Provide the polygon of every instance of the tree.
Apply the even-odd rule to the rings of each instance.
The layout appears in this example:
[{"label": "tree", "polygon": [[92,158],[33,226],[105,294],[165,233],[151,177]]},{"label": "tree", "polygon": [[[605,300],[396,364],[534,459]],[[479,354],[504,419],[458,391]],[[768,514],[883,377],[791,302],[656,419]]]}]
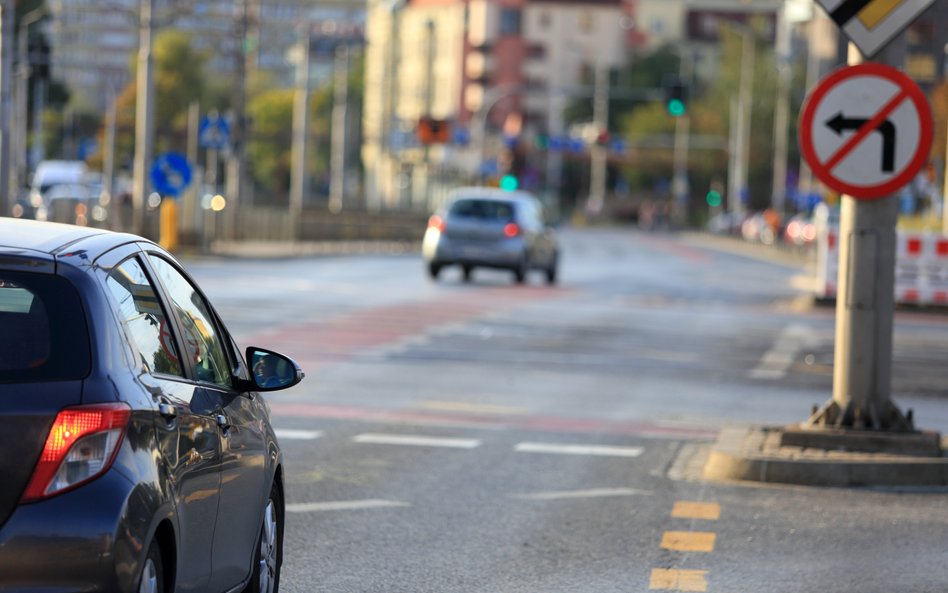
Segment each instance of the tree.
[{"label": "tree", "polygon": [[[184,152],[187,144],[187,115],[190,104],[196,100],[202,100],[212,89],[204,70],[207,56],[192,47],[190,36],[184,32],[170,29],[162,32],[156,37],[153,48],[155,107],[155,154],[172,150]],[[116,132],[115,161],[118,166],[132,162],[134,151],[137,92],[135,78],[137,63],[134,55],[130,57],[132,80],[116,97]],[[94,166],[101,163],[105,133],[104,118],[99,133],[100,149],[92,159]]]}]

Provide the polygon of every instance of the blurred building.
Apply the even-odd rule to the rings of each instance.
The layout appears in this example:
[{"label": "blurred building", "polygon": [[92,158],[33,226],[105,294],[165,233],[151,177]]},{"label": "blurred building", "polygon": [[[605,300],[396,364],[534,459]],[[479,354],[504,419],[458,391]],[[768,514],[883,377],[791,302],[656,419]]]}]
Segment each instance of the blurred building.
[{"label": "blurred building", "polygon": [[[629,50],[639,40],[632,30],[635,3],[631,0],[369,0],[367,17],[366,91],[363,121],[367,203],[374,207],[410,206],[430,208],[439,180],[465,175],[478,177],[485,155],[493,155],[503,138],[561,130],[563,106],[580,95],[590,96],[591,73],[598,68],[617,68],[624,63]],[[451,142],[421,145],[418,140],[419,123],[434,120]]]},{"label": "blurred building", "polygon": [[[174,28],[191,33],[194,48],[208,51],[208,72],[224,77],[234,73],[242,53],[249,70],[257,68],[274,74],[289,86],[293,79],[293,65],[287,58],[287,52],[298,40],[297,30],[301,23],[338,23],[342,28],[363,27],[366,7],[363,0],[155,0],[156,29]],[[118,91],[133,79],[130,68],[138,50],[140,0],[47,0],[51,16],[48,31],[52,54],[52,76],[68,86],[77,104],[93,109],[104,110],[107,99],[106,88]]]}]

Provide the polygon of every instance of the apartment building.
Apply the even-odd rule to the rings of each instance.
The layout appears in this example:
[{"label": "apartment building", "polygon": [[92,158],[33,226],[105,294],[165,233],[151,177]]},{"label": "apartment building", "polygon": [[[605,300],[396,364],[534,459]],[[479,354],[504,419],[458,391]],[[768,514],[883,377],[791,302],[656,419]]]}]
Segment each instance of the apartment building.
[{"label": "apartment building", "polygon": [[[293,66],[286,53],[298,40],[298,26],[304,23],[338,23],[347,27],[364,27],[365,0],[154,0],[155,29],[174,28],[190,32],[195,49],[208,51],[208,71],[226,78],[234,72],[241,55],[245,55],[248,69],[258,68],[274,74],[289,86],[293,79]],[[140,5],[147,0],[47,0],[51,17],[48,28],[52,57],[52,75],[70,88],[75,102],[85,108],[104,110],[109,87],[118,91],[132,80],[130,66],[138,50]]]},{"label": "apartment building", "polygon": [[[367,16],[366,85],[363,155],[366,172],[365,184],[367,203],[376,207],[430,204],[431,185],[446,168],[475,176],[486,157],[492,155],[503,138],[538,131],[554,131],[562,127],[562,109],[569,100],[589,91],[590,74],[597,68],[616,68],[622,65],[638,38],[632,29],[635,2],[623,0],[370,0]],[[413,134],[422,116],[449,122],[453,131],[469,140],[458,145],[419,146]]]}]

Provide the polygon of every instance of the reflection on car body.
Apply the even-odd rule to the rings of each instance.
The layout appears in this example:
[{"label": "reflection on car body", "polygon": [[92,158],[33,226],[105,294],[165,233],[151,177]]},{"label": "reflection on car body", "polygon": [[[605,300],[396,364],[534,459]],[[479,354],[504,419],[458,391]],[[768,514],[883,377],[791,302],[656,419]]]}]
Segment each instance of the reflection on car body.
[{"label": "reflection on car body", "polygon": [[430,277],[436,279],[445,266],[460,265],[465,280],[470,280],[473,269],[477,267],[509,269],[518,283],[524,282],[528,271],[532,269],[543,270],[548,283],[553,284],[557,279],[559,251],[554,232],[543,220],[542,206],[536,198],[527,192],[475,187],[455,189],[443,210],[430,218],[423,242],[423,253]]},{"label": "reflection on car body", "polygon": [[[5,427],[0,433],[0,476],[0,591],[46,590],[69,591],[277,591],[279,586],[284,516],[282,454],[268,416],[268,407],[258,393],[294,386],[304,375],[291,358],[253,346],[243,356],[205,296],[172,256],[158,246],[137,236],[35,221],[0,219],[0,415]],[[263,385],[247,363],[263,354],[275,363],[276,379]]]}]

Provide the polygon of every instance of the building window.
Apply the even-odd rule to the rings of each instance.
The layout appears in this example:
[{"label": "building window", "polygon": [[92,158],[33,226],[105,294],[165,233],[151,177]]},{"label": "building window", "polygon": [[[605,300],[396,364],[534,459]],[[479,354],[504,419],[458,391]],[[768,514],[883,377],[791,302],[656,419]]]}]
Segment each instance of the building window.
[{"label": "building window", "polygon": [[551,24],[551,14],[547,11],[543,11],[539,17],[539,24],[541,28],[546,29],[550,28]]},{"label": "building window", "polygon": [[521,18],[522,14],[520,9],[516,8],[502,8],[500,16],[500,35],[519,35],[521,32]]}]

